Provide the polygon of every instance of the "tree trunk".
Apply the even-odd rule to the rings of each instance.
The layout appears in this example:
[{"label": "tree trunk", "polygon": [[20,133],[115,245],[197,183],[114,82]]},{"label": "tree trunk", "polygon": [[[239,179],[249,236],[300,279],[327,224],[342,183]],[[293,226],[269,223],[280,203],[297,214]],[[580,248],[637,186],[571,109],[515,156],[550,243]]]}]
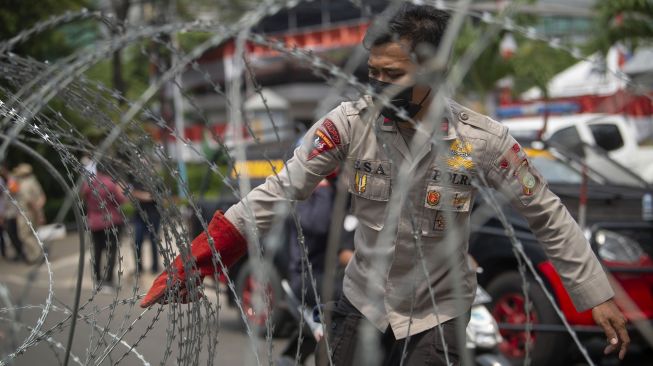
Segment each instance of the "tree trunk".
[{"label": "tree trunk", "polygon": [[[112,56],[112,86],[114,90],[121,94],[125,98],[127,90],[123,75],[122,60],[121,58],[122,54],[122,49],[117,49]],[[111,4],[116,17],[116,23],[111,28],[111,32],[112,36],[118,36],[122,34],[124,30],[124,25],[127,18],[128,12],[130,5],[130,0],[112,0]],[[118,101],[120,105],[124,105],[124,101],[122,99]]]}]

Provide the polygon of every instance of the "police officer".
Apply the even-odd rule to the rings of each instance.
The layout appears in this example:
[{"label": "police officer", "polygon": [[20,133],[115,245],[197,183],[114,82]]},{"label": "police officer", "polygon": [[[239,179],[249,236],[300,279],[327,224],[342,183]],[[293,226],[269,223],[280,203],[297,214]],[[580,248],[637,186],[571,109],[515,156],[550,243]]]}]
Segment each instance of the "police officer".
[{"label": "police officer", "polygon": [[[459,363],[454,320],[467,322],[476,284],[475,274],[465,266],[470,212],[479,184],[500,190],[527,220],[533,232],[556,267],[578,311],[592,309],[593,318],[605,331],[608,341],[606,352],[617,350],[620,358],[624,357],[629,341],[624,318],[612,299],[614,295],[604,272],[577,224],[526,157],[522,148],[501,124],[450,101],[446,103],[444,121],[428,121],[429,105],[435,93],[416,78],[419,67],[418,46],[425,45],[437,49],[449,18],[448,14],[430,7],[406,4],[387,23],[387,31],[368,33],[363,43],[370,51],[368,62],[370,82],[378,91],[398,84],[405,88],[391,100],[394,106],[405,110],[417,125],[405,121],[391,108],[382,108],[380,116],[370,96],[339,105],[316,123],[281,173],[256,188],[224,214],[217,212],[207,227],[224,264],[228,266],[246,252],[245,234],[252,222],[263,235],[270,227],[275,215],[275,204],[284,200],[304,200],[323,178],[342,163],[353,199],[353,210],[359,221],[355,236],[355,253],[346,270],[342,296],[335,307],[329,340],[332,360],[335,365],[354,365],[356,355],[377,356],[386,365],[399,364],[404,353],[406,365],[444,365],[446,360]],[[140,304],[145,307],[157,302],[193,300],[197,296],[187,289],[195,282],[189,280],[183,264],[188,253],[184,253],[173,262],[173,269],[159,276]],[[195,259],[200,276],[213,274],[212,252],[208,236],[204,233],[192,242],[190,253]],[[358,331],[366,326],[375,330],[381,352],[361,352]],[[428,138],[439,124],[442,128],[439,139]],[[170,276],[174,285],[173,290],[165,291]],[[403,190],[407,195],[392,194]]]}]

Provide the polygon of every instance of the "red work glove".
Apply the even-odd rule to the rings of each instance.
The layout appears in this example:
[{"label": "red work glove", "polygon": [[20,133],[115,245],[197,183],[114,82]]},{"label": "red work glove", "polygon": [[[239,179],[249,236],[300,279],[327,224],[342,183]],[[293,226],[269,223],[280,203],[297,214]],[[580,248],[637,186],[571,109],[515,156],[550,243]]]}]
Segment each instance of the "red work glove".
[{"label": "red work glove", "polygon": [[[223,216],[222,212],[216,211],[207,228],[209,235],[213,238],[216,251],[220,254],[221,260],[226,267],[231,266],[247,252],[247,244],[245,239],[232,223]],[[185,271],[182,256],[178,255],[172,263],[173,269],[172,273],[165,271],[157,277],[146,295],[140,302],[140,306],[144,308],[148,307],[155,303],[165,303],[165,297],[169,276],[172,276],[172,285],[177,291],[177,301],[185,303],[196,299],[189,297],[186,281],[187,275]],[[206,232],[202,233],[194,239],[191,245],[191,253],[194,258],[200,282],[205,276],[213,275],[218,269],[213,264],[211,247]]]}]

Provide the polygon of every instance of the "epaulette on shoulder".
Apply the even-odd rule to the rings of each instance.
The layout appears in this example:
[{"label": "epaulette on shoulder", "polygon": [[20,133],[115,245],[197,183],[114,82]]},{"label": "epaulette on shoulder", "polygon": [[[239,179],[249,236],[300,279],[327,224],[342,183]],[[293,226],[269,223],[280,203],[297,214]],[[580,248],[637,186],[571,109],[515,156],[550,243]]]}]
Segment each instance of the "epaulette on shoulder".
[{"label": "epaulette on shoulder", "polygon": [[364,96],[355,101],[342,102],[342,107],[346,115],[349,116],[361,114],[363,110],[367,109],[372,103],[371,99],[366,96]]},{"label": "epaulette on shoulder", "polygon": [[451,107],[452,113],[460,122],[473,126],[496,136],[502,136],[504,132],[505,128],[502,124],[484,115],[474,111],[459,104],[451,100],[449,102]]}]

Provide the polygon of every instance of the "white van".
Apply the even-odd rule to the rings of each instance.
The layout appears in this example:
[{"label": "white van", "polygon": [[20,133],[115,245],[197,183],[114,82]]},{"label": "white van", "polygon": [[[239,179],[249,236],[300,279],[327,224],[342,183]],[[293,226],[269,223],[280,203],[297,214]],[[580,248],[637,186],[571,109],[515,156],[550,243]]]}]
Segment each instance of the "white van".
[{"label": "white van", "polygon": [[[604,114],[575,114],[573,115],[559,115],[549,116],[546,130],[542,135],[542,140],[554,142],[574,152],[579,146],[580,141],[592,146],[598,147],[607,152],[610,158],[633,171],[649,182],[653,182],[653,146],[639,146],[633,124],[622,115]],[[533,117],[516,118],[504,120],[503,124],[507,126],[514,137],[521,142],[529,142],[535,140],[543,126],[544,116],[531,116]]]}]

